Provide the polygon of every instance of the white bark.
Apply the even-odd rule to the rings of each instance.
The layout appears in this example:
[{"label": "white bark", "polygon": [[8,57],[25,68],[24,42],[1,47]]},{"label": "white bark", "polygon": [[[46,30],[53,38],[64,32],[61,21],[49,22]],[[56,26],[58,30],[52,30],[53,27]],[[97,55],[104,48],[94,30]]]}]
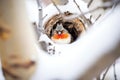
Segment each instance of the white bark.
[{"label": "white bark", "polygon": [[33,73],[35,69],[36,65],[37,56],[36,41],[35,35],[33,31],[33,29],[28,18],[28,13],[27,15],[25,4],[25,0],[1,0],[0,3],[0,27],[4,28],[8,28],[10,32],[9,34],[5,34],[10,36],[5,40],[4,41],[1,37],[0,40],[0,49],[2,65],[3,70],[5,77],[6,80],[16,80],[17,78],[21,80],[28,80]]}]

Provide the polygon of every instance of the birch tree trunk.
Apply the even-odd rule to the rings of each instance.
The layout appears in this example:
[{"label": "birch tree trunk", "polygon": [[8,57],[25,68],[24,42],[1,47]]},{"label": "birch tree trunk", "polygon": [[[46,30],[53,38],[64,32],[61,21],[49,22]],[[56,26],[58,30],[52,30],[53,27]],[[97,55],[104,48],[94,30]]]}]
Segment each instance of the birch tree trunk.
[{"label": "birch tree trunk", "polygon": [[2,65],[3,72],[6,80],[29,80],[30,77],[33,73],[35,71],[37,56],[36,40],[35,35],[33,31],[32,27],[29,22],[30,22],[27,15],[25,4],[25,0],[0,0],[0,48],[1,54],[0,54]]}]

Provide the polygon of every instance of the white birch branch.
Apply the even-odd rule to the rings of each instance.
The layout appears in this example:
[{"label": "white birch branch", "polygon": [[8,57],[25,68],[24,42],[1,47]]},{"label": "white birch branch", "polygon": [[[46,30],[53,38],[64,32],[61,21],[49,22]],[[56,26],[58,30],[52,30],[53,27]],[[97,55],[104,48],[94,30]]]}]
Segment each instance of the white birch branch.
[{"label": "white birch branch", "polygon": [[[11,32],[5,35],[9,36],[5,40],[2,38],[0,38],[0,50],[1,55],[0,55],[2,63],[2,67],[4,75],[6,80],[29,80],[31,75],[32,75],[35,70],[36,66],[37,53],[36,44],[36,40],[35,35],[33,31],[32,26],[30,24],[30,20],[29,22],[27,11],[26,12],[25,0],[1,0],[0,3],[0,27],[5,28],[9,28],[7,29]],[[0,35],[3,36],[5,36],[4,35]],[[4,31],[3,33],[5,33]]]}]

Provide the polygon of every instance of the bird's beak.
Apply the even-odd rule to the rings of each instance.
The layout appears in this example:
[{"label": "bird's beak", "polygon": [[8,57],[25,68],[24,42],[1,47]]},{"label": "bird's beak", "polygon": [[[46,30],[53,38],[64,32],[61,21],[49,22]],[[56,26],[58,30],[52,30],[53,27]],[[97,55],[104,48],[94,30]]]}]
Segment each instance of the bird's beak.
[{"label": "bird's beak", "polygon": [[60,31],[57,32],[59,36],[61,34],[63,33]]}]

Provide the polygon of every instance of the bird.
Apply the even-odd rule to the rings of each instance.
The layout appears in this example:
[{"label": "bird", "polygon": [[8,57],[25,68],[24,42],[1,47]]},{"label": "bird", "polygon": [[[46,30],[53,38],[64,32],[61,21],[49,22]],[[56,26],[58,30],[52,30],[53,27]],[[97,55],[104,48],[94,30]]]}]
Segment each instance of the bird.
[{"label": "bird", "polygon": [[57,22],[59,23],[56,23],[56,26],[55,24],[51,32],[51,40],[56,43],[62,44],[66,44],[71,43],[72,36],[71,35],[68,31],[68,30],[64,28],[62,23],[61,22]]}]

